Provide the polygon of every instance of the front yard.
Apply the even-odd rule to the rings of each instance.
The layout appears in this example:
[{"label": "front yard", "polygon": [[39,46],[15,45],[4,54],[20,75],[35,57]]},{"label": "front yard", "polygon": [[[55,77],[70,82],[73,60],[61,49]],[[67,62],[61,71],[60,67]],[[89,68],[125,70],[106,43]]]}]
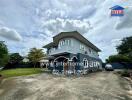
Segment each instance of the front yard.
[{"label": "front yard", "polygon": [[43,71],[39,68],[18,68],[16,69],[12,69],[4,70],[0,71],[0,75],[1,75],[5,78],[11,77],[20,76],[28,75],[41,73]]},{"label": "front yard", "polygon": [[[103,71],[103,72],[92,73],[90,74],[86,77],[55,77],[54,75],[50,74],[45,74],[47,73],[33,75],[27,76],[23,76],[5,79],[0,86],[0,100],[132,100],[132,99],[131,95],[129,91],[131,91],[130,88],[130,83],[123,78],[122,78],[118,75],[113,72],[107,72]],[[34,71],[34,70],[35,69],[31,70]]]}]

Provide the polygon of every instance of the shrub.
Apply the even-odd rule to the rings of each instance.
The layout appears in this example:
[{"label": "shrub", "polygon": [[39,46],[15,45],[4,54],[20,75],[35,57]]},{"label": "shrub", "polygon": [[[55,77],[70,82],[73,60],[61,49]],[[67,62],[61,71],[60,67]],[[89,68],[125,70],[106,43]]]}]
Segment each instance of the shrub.
[{"label": "shrub", "polygon": [[113,63],[114,62],[131,62],[131,60],[128,56],[119,54],[117,55],[113,55],[109,56],[109,59],[107,59],[107,62]]},{"label": "shrub", "polygon": [[130,73],[132,73],[130,70],[125,70],[120,74],[125,77],[130,77]]}]

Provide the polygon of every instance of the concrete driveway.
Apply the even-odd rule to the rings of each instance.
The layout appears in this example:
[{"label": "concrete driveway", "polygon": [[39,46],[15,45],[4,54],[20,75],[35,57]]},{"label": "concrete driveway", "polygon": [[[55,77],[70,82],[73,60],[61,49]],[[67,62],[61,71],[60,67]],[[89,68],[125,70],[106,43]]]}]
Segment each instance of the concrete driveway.
[{"label": "concrete driveway", "polygon": [[43,74],[28,76],[24,76],[13,78],[8,79],[3,81],[3,82],[0,86],[0,100],[132,100],[131,93],[130,95],[131,83],[126,80],[120,77],[112,72],[96,72],[98,73],[94,73],[87,75],[89,76],[81,77],[60,77],[54,76],[50,74]]}]

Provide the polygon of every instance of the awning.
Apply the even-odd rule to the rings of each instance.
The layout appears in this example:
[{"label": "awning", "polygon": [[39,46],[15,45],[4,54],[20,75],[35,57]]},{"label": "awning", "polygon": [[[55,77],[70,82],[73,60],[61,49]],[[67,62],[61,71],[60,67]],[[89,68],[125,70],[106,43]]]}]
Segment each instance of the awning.
[{"label": "awning", "polygon": [[49,60],[45,59],[41,60],[38,62],[49,62]]}]

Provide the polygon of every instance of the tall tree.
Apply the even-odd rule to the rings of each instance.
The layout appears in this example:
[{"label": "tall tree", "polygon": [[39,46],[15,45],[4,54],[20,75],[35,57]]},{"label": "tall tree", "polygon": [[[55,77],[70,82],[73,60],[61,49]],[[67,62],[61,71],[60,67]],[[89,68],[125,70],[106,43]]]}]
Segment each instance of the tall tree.
[{"label": "tall tree", "polygon": [[19,53],[12,53],[10,56],[10,62],[15,63],[19,63],[23,58]]},{"label": "tall tree", "polygon": [[122,39],[122,43],[121,44],[117,46],[117,50],[119,54],[127,54],[131,52],[132,52],[132,36],[128,37]]},{"label": "tall tree", "polygon": [[8,61],[9,56],[8,55],[8,51],[7,47],[2,40],[1,42],[0,40],[0,66],[4,66]]},{"label": "tall tree", "polygon": [[36,63],[43,59],[43,58],[45,55],[42,50],[43,49],[31,48],[30,52],[28,53],[28,57],[30,61],[34,64],[34,69],[36,67]]},{"label": "tall tree", "polygon": [[108,57],[110,58],[106,59],[106,62],[132,62],[132,36],[129,37],[127,37],[122,39],[122,43],[116,47],[116,48],[118,52],[118,54],[116,55],[112,55]]}]

